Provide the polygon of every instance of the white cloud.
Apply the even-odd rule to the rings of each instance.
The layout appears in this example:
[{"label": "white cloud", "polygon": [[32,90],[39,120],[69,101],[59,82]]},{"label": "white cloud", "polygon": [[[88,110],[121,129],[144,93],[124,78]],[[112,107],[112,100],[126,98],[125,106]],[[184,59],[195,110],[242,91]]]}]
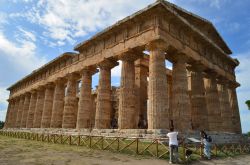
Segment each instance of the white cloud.
[{"label": "white cloud", "polygon": [[6,89],[5,87],[0,87],[0,104],[7,107],[8,103],[6,100],[8,99],[9,93]]},{"label": "white cloud", "polygon": [[249,119],[250,115],[250,111],[247,110],[247,106],[245,103],[245,101],[250,99],[250,81],[249,77],[250,69],[249,65],[250,63],[250,51],[243,53],[236,56],[239,61],[240,61],[240,65],[237,67],[236,72],[236,76],[237,80],[241,85],[237,90],[239,106],[240,110],[242,127],[244,133],[245,132],[250,131],[249,124],[250,126],[250,121]]},{"label": "white cloud", "polygon": [[13,67],[20,68],[18,69],[24,70],[29,72],[45,63],[46,61],[46,59],[42,57],[38,57],[36,54],[36,48],[37,48],[34,42],[30,41],[25,38],[19,38],[19,43],[12,42],[6,38],[6,37],[1,30],[0,33],[0,55],[1,59],[4,59],[12,63]]},{"label": "white cloud", "polygon": [[30,40],[34,42],[36,41],[36,35],[35,37],[34,32],[32,32],[25,30],[21,27],[18,27],[18,29],[21,33],[25,39],[26,40]]},{"label": "white cloud", "polygon": [[64,42],[66,41],[71,44],[75,44],[74,37],[82,37],[105,27],[112,24],[116,21],[125,17],[155,1],[153,0],[138,0],[134,6],[134,0],[126,0],[128,1],[120,0],[112,1],[112,3],[108,0],[94,0],[96,1],[80,0],[71,1],[65,0],[59,0],[55,1],[47,0],[39,0],[36,4],[27,11],[26,10],[26,14],[20,13],[12,13],[10,17],[23,17],[27,18],[31,22],[40,25],[44,28],[44,35],[54,40],[56,45],[58,41]]},{"label": "white cloud", "polygon": [[0,110],[0,121],[5,121],[7,110]]},{"label": "white cloud", "polygon": [[121,75],[121,69],[122,61],[119,60],[118,63],[119,61],[119,65],[111,69],[111,76],[114,77],[120,77]]}]

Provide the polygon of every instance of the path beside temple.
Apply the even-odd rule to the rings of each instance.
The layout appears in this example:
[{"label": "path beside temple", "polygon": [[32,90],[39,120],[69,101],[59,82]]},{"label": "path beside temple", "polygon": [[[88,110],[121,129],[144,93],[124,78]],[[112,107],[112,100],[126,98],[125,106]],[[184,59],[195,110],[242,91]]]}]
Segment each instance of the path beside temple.
[{"label": "path beside temple", "polygon": [[[110,151],[91,150],[84,147],[80,147],[64,145],[41,143],[42,142],[29,141],[21,139],[10,138],[8,137],[0,136],[0,164],[3,165],[49,165],[111,165],[115,165],[119,164],[124,165],[160,165],[167,164],[167,160],[161,160],[145,157],[137,156],[137,157],[121,154],[109,152]],[[229,158],[221,160],[217,160],[197,162],[195,164],[200,165],[198,164],[211,165],[217,164],[234,165],[243,164],[245,165],[250,164],[250,155],[233,158]]]}]

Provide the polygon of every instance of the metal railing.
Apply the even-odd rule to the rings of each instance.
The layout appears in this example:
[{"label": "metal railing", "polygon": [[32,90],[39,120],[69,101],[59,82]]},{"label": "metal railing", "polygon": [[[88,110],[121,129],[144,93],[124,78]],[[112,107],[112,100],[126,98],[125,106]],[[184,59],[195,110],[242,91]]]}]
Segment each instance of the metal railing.
[{"label": "metal railing", "polygon": [[[169,148],[167,143],[168,139],[164,138],[157,138],[153,139],[149,138],[131,137],[119,137],[105,136],[83,135],[68,135],[58,134],[40,133],[22,132],[6,131],[0,130],[0,135],[2,135],[17,138],[39,141],[57,144],[65,144],[70,145],[83,146],[94,149],[107,150],[124,153],[138,155],[146,155],[155,157],[159,158],[163,158],[167,159],[169,156]],[[241,144],[223,144],[219,145],[213,144],[211,148],[211,153],[213,157],[225,157],[240,154],[250,153],[250,144]],[[186,159],[186,150],[191,150],[193,159],[199,159],[203,157],[203,146],[200,144],[191,144],[183,142],[179,146],[179,154],[181,159],[185,161]]]}]

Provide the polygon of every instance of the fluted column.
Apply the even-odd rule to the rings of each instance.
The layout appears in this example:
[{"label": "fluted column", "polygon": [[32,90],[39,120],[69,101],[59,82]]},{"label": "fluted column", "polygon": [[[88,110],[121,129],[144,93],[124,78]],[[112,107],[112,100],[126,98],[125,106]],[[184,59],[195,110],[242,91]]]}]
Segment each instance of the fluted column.
[{"label": "fluted column", "polygon": [[9,128],[10,126],[11,115],[13,107],[14,104],[12,103],[14,103],[12,99],[7,101],[9,102],[8,105],[7,112],[5,120],[4,128]]},{"label": "fluted column", "polygon": [[62,128],[76,128],[77,112],[76,105],[77,107],[76,89],[77,91],[77,75],[75,74],[71,74],[69,75],[68,76],[67,89],[65,99],[63,115],[63,119]]},{"label": "fluted column", "polygon": [[241,126],[240,115],[238,103],[236,89],[239,85],[240,84],[234,83],[230,83],[229,86],[229,91],[228,89],[229,95],[229,99],[230,105],[232,116],[232,122],[233,126],[231,131],[238,134],[241,134],[242,132]]},{"label": "fluted column", "polygon": [[144,66],[143,63],[144,58],[142,58],[135,61],[135,78],[136,102],[136,108],[138,112],[138,118],[136,122],[139,127],[139,128],[143,128],[147,125],[141,125],[144,124],[144,121],[147,121],[147,86],[148,84],[147,79],[148,71],[148,67]]},{"label": "fluted column", "polygon": [[18,111],[19,103],[19,99],[21,98],[18,97],[13,99],[15,99],[15,104],[12,112],[11,119],[11,128],[15,128],[15,125]]},{"label": "fluted column", "polygon": [[136,118],[137,119],[138,118],[138,114],[137,110],[135,106],[135,98],[136,100],[135,91],[135,70],[134,61],[138,58],[140,57],[136,52],[130,51],[126,53],[125,53],[120,56],[120,58],[122,61],[121,79],[120,84],[119,104],[118,117],[118,128],[121,129],[130,129],[137,128]]},{"label": "fluted column", "polygon": [[43,111],[42,115],[41,128],[50,128],[51,117],[52,113],[53,100],[54,90],[54,85],[52,83],[45,85],[45,93],[44,100]]},{"label": "fluted column", "polygon": [[198,130],[208,130],[208,115],[205,97],[205,92],[203,76],[202,72],[204,68],[199,64],[194,63],[192,66],[188,67],[189,71],[190,69],[191,79],[191,99],[192,105],[191,103],[192,112],[191,114],[193,129]]},{"label": "fluted column", "polygon": [[43,111],[44,102],[45,92],[44,87],[39,87],[41,88],[37,89],[37,100],[35,108],[35,112],[34,116],[33,125],[34,128],[40,128],[41,126],[42,117]]},{"label": "fluted column", "polygon": [[27,117],[28,115],[29,107],[31,96],[31,94],[30,93],[26,93],[25,96],[24,105],[23,106],[23,110],[21,122],[21,128],[26,128]]},{"label": "fluted column", "polygon": [[16,121],[15,126],[16,128],[20,128],[21,127],[21,123],[23,110],[23,106],[25,97],[24,96],[20,96],[19,104],[18,108]]},{"label": "fluted column", "polygon": [[55,83],[55,89],[53,101],[52,113],[51,126],[53,128],[62,128],[63,114],[64,106],[65,88],[65,80],[63,79],[58,79]]},{"label": "fluted column", "polygon": [[91,92],[92,86],[92,74],[95,73],[95,68],[91,68],[89,67],[82,70],[81,81],[82,82],[80,92],[79,102],[78,106],[77,121],[77,129],[85,128],[89,128],[92,127],[91,124],[91,114],[93,110],[92,104],[93,105]]},{"label": "fluted column", "polygon": [[28,113],[26,124],[26,127],[29,128],[33,128],[33,123],[35,110],[37,98],[37,93],[34,89],[32,92],[31,90],[31,95],[29,108]]},{"label": "fluted column", "polygon": [[149,68],[149,82],[148,86],[149,90],[148,96],[149,100],[148,114],[148,129],[164,129],[169,128],[169,118],[168,114],[167,95],[167,80],[165,62],[165,54],[164,50],[166,49],[166,45],[162,42],[158,41],[160,42],[153,42],[148,45],[148,50],[150,51]]},{"label": "fluted column", "polygon": [[188,84],[187,75],[186,64],[187,58],[188,57],[183,54],[174,54],[172,75],[172,92],[173,96],[172,101],[173,117],[173,121],[175,129],[182,131],[187,131],[191,129],[191,108],[190,101],[188,93]]},{"label": "fluted column", "polygon": [[114,66],[118,65],[118,63],[114,61],[110,61],[106,60],[99,64],[100,71],[99,78],[99,82],[97,96],[96,110],[95,123],[95,128],[98,129],[108,129],[110,128],[111,120],[111,113],[112,109],[111,100],[111,70]]},{"label": "fluted column", "polygon": [[218,86],[219,96],[221,108],[221,113],[222,127],[222,131],[227,132],[232,132],[232,115],[229,102],[228,87],[228,82],[225,80],[220,80]]},{"label": "fluted column", "polygon": [[212,131],[221,131],[221,124],[222,124],[220,108],[219,94],[218,94],[216,77],[214,72],[210,72],[206,74],[208,75],[207,76],[205,80],[204,79],[205,83],[206,98],[206,102],[208,113],[208,118],[209,130]]}]

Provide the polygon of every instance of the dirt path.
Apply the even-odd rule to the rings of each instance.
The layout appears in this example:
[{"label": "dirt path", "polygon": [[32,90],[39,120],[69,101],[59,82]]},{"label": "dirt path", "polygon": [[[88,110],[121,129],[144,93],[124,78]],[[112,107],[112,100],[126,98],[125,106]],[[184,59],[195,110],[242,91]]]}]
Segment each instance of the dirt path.
[{"label": "dirt path", "polygon": [[[51,144],[20,139],[11,138],[3,136],[0,136],[0,165],[136,165],[164,165],[168,164],[166,160],[160,160],[151,158],[147,158],[139,156],[135,157],[122,154],[114,153],[107,151],[95,150],[91,150],[84,147],[70,146],[67,145]],[[243,156],[232,159],[229,158],[224,160],[216,160],[199,162],[195,162],[195,164],[214,165],[212,164],[241,165],[239,164],[245,165],[250,164],[250,155],[246,156]]]}]

